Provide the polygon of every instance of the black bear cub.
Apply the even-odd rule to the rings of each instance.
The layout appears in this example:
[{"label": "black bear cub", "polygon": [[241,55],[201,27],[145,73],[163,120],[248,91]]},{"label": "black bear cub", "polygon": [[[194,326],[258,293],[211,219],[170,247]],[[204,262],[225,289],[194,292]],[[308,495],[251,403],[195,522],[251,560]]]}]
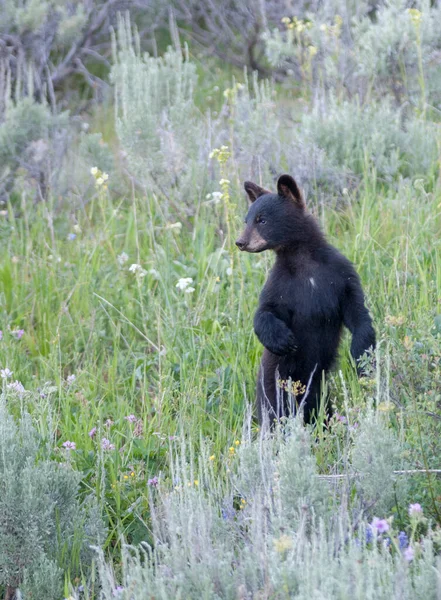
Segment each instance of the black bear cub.
[{"label": "black bear cub", "polygon": [[276,260],[261,294],[259,306],[254,319],[254,330],[264,348],[257,384],[257,408],[260,423],[268,416],[271,422],[287,414],[300,406],[306,423],[310,423],[319,410],[322,377],[331,369],[336,358],[343,324],[352,332],[351,353],[356,362],[368,350],[375,346],[375,334],[370,316],[364,304],[364,294],[357,274],[351,262],[326,241],[315,219],[308,213],[301,193],[294,179],[288,175],[282,175],[277,182],[277,193],[272,193],[251,182],[244,183],[251,205],[245,220],[246,228],[236,243],[240,250],[254,253],[266,250],[275,250]]}]

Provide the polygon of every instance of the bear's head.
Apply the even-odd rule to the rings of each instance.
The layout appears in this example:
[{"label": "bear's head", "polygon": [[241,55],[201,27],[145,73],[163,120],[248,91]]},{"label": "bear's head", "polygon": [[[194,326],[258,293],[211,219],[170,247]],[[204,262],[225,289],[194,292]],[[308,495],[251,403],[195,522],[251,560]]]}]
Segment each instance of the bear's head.
[{"label": "bear's head", "polygon": [[294,179],[289,175],[281,175],[277,183],[277,193],[272,193],[249,181],[243,183],[250,202],[250,207],[245,220],[245,229],[236,244],[240,250],[254,253],[270,249],[277,250],[292,247],[305,239],[307,218],[306,207],[301,193]]}]

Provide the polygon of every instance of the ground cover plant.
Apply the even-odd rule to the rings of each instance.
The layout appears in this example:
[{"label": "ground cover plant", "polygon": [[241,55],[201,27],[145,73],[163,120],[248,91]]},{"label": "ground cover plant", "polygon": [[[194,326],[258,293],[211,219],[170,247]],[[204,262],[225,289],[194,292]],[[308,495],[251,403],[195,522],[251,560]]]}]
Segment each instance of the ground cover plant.
[{"label": "ground cover plant", "polygon": [[[114,88],[114,100],[75,115],[75,107],[27,95],[30,88],[14,84],[2,86],[0,133],[2,157],[0,223],[0,476],[2,483],[0,526],[0,593],[6,598],[207,598],[439,598],[441,536],[440,433],[441,370],[441,205],[438,127],[436,5],[395,2],[339,10],[341,3],[327,2],[316,13],[282,14],[284,22],[267,21],[256,48],[269,79],[208,59],[199,44],[184,42],[189,21],[171,19],[170,49],[147,56],[133,23],[125,14],[114,18],[115,30],[105,43],[113,48],[111,72],[101,76]],[[253,315],[273,257],[240,255],[234,245],[247,207],[242,182],[248,178],[271,190],[282,171],[295,175],[330,242],[354,262],[363,284],[379,341],[374,361],[366,365],[368,375],[359,381],[344,338],[338,367],[327,384],[335,415],[329,422],[321,415],[315,428],[304,428],[299,420],[284,421],[272,436],[260,430],[250,414],[261,347],[252,330]],[[399,46],[394,22],[398,17],[413,45]],[[377,52],[357,59],[375,39]],[[379,31],[398,44],[380,44]]]}]

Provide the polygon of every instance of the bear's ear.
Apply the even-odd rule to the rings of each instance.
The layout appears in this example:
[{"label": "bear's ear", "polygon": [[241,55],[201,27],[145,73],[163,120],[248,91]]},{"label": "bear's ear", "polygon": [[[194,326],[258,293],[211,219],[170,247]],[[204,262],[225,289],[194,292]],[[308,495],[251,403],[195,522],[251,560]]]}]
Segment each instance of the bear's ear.
[{"label": "bear's ear", "polygon": [[256,199],[265,194],[269,194],[270,192],[261,187],[254,183],[249,181],[245,181],[244,183],[244,187],[247,194],[250,202],[253,203]]},{"label": "bear's ear", "polygon": [[290,175],[286,175],[286,174],[279,177],[277,184],[277,190],[279,195],[296,203],[302,209],[306,208],[305,202],[298,186],[294,179]]}]

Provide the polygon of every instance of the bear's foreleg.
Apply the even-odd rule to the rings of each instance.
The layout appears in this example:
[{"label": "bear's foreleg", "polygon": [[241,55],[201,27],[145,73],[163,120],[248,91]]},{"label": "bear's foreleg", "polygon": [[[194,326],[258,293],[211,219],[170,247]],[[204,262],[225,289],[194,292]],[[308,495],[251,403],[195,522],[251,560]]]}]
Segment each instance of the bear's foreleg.
[{"label": "bear's foreleg", "polygon": [[273,354],[281,356],[294,352],[297,347],[295,336],[286,324],[272,312],[263,308],[259,308],[254,317],[254,330],[258,338],[264,347],[268,349]]}]

